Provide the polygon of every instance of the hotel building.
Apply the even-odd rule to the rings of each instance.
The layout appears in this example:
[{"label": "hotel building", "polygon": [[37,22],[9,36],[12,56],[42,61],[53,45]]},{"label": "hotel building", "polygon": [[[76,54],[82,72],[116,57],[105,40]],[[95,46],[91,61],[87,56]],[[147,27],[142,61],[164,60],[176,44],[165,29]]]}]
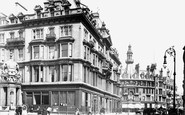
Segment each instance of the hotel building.
[{"label": "hotel building", "polygon": [[[22,103],[27,106],[28,111],[44,111],[49,107],[53,108],[51,112],[58,113],[63,113],[74,114],[77,107],[83,115],[90,111],[95,114],[100,112],[111,113],[119,112],[121,107],[120,82],[119,83],[120,74],[120,70],[119,68],[121,63],[118,57],[118,53],[116,49],[112,47],[112,43],[109,31],[106,27],[104,22],[101,21],[99,17],[99,13],[92,13],[88,7],[76,0],[50,0],[44,3],[44,7],[37,5],[35,6],[33,14],[26,14],[20,13],[17,15],[12,14],[8,16],[3,14],[0,17],[0,62],[2,64],[10,59],[10,54],[13,54],[13,60],[18,63],[22,78]],[[10,105],[0,102],[1,107]],[[6,96],[7,91],[3,90]]]}]

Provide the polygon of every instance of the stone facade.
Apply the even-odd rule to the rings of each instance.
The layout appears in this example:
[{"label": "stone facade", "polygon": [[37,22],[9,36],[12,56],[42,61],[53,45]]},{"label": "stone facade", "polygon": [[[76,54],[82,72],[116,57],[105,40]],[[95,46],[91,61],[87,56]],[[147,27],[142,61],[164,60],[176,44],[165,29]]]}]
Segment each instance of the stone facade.
[{"label": "stone facade", "polygon": [[52,112],[57,114],[66,113],[74,113],[77,107],[83,115],[89,112],[100,114],[100,110],[107,113],[113,113],[121,111],[120,105],[121,101],[120,90],[120,84],[119,80],[120,74],[119,68],[121,64],[116,49],[112,47],[112,43],[110,34],[104,23],[100,21],[98,13],[93,13],[85,6],[76,0],[51,0],[44,3],[44,9],[39,5],[35,6],[33,14],[26,14],[20,13],[16,16],[12,14],[8,17],[4,16],[1,17],[0,34],[0,50],[1,62],[8,60],[11,53],[13,53],[13,58],[19,65],[21,76],[23,96],[22,102],[27,106],[29,112],[45,112],[49,107]]}]

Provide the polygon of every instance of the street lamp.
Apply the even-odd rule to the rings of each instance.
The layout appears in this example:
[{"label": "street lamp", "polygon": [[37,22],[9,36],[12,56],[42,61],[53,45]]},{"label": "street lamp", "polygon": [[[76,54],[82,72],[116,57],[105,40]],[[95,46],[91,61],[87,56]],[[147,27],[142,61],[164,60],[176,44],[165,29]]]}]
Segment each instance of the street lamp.
[{"label": "street lamp", "polygon": [[174,78],[174,83],[173,81],[174,85],[173,83],[174,87],[173,90],[174,88],[173,95],[173,109],[175,110],[176,107],[175,102],[175,93],[176,95],[175,91],[176,87],[175,83],[176,79],[175,81],[176,77],[175,78],[176,74],[176,52],[174,48],[174,46],[173,46],[169,48],[165,51],[163,66],[165,69],[167,67],[167,63],[166,58],[167,58],[166,53],[173,57],[174,59],[174,74],[173,72]]},{"label": "street lamp", "polygon": [[182,96],[183,100],[183,111],[185,115],[185,45],[183,48],[184,52],[183,53],[183,60],[184,66],[183,70],[184,74],[183,87],[183,98]]}]

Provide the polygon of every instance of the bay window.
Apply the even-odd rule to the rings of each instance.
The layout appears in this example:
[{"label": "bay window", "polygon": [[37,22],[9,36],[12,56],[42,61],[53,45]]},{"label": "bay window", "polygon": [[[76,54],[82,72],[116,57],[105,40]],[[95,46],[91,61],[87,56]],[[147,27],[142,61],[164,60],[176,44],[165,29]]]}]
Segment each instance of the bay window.
[{"label": "bay window", "polygon": [[33,46],[34,58],[35,59],[39,59],[39,46]]}]

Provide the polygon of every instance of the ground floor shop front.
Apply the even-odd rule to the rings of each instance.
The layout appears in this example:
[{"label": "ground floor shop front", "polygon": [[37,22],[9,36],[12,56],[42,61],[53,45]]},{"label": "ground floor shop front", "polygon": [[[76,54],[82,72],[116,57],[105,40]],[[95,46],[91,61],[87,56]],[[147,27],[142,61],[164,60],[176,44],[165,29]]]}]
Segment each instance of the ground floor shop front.
[{"label": "ground floor shop front", "polygon": [[107,92],[99,89],[97,88],[84,83],[69,83],[63,84],[58,83],[54,84],[28,84],[30,85],[25,84],[22,86],[23,96],[23,102],[27,107],[28,112],[36,112],[44,114],[48,111],[58,114],[74,114],[77,109],[78,108],[81,114],[85,114],[90,113],[94,114],[105,113],[117,113],[121,112],[121,103],[120,99],[121,98],[116,95]]}]

